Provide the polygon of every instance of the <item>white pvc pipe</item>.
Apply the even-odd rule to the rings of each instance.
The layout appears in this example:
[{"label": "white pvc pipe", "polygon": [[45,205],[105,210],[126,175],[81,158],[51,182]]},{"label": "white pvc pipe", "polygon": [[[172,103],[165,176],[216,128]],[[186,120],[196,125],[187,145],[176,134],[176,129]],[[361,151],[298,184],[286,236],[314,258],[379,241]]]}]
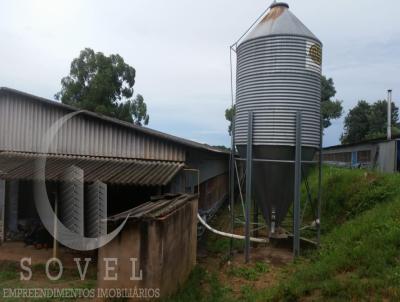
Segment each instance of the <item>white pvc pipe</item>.
[{"label": "white pvc pipe", "polygon": [[[236,239],[245,240],[245,236],[234,234],[224,232],[220,231],[214,229],[205,222],[202,218],[199,213],[197,215],[198,219],[201,223],[204,226],[210,231],[218,235],[230,238]],[[268,243],[269,241],[270,240],[266,239],[250,237],[250,241],[260,243]]]}]

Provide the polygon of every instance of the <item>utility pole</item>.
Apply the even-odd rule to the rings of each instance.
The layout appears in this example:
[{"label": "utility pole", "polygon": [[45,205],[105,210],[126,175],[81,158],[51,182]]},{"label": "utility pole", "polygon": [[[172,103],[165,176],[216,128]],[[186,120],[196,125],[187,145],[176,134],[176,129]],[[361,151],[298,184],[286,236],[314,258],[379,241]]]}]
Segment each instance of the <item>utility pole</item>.
[{"label": "utility pole", "polygon": [[391,140],[392,137],[391,132],[392,112],[391,112],[392,94],[392,90],[388,90],[387,107],[387,140]]}]

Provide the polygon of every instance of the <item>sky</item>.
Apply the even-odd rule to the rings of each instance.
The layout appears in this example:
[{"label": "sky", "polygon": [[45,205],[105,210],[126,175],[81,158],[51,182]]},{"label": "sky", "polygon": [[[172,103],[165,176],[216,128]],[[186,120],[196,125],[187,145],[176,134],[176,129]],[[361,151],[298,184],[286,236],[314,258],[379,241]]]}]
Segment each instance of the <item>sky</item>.
[{"label": "sky", "polygon": [[[253,22],[272,2],[263,0],[203,0],[199,1],[177,0],[132,0],[128,1],[78,0],[1,0],[0,5],[0,86],[12,88],[50,99],[59,91],[61,78],[69,74],[70,63],[86,46],[109,55],[119,53],[128,64],[136,69],[135,93],[144,95],[150,117],[150,128],[211,145],[229,145],[228,124],[224,117],[224,111],[231,104],[230,82],[229,46],[235,42]],[[334,79],[337,92],[336,98],[342,101],[346,113],[361,99],[372,102],[386,97],[387,89],[393,89],[393,100],[400,107],[400,21],[398,17],[400,1],[344,0],[289,0],[290,9],[323,43],[323,74]],[[324,146],[337,145],[343,129],[343,117],[325,131]]]}]

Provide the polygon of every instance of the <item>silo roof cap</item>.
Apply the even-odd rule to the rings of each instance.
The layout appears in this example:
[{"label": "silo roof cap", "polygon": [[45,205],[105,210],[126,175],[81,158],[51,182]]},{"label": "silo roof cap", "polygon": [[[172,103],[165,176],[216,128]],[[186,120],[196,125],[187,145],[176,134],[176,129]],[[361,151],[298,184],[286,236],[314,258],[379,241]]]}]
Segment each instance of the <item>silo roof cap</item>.
[{"label": "silo roof cap", "polygon": [[310,38],[314,40],[319,41],[319,39],[296,17],[289,9],[289,5],[285,3],[281,2],[276,2],[271,5],[269,11],[261,20],[244,38],[240,43],[241,44],[249,40],[261,37],[270,36],[286,35],[295,36],[305,37]]}]

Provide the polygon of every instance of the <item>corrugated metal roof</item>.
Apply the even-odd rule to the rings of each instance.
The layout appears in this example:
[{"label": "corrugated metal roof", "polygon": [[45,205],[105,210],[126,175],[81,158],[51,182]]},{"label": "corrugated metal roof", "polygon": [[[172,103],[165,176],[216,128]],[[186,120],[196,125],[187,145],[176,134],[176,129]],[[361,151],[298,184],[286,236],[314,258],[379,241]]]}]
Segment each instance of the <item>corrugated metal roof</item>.
[{"label": "corrugated metal roof", "polygon": [[94,157],[62,155],[48,155],[28,153],[10,152],[0,152],[0,173],[2,178],[7,179],[20,179],[31,180],[35,179],[35,160],[46,158],[46,179],[50,181],[57,181],[61,180],[63,172],[70,166],[76,166],[84,170],[84,178],[85,182],[92,182],[99,180],[108,184],[133,185],[150,186],[167,185],[176,174],[184,167],[184,163],[180,162],[160,161],[151,161]]},{"label": "corrugated metal roof", "polygon": [[394,140],[400,140],[400,135],[392,135],[392,136],[391,140],[387,140],[386,136],[383,136],[378,138],[372,139],[368,139],[364,140],[354,143],[342,144],[325,147],[322,149],[327,151],[330,150],[341,149],[356,146],[368,144],[376,144],[384,142],[386,142]]},{"label": "corrugated metal roof", "polygon": [[15,95],[22,96],[28,99],[40,102],[42,104],[60,108],[65,110],[68,112],[74,112],[79,110],[80,114],[92,117],[101,120],[101,121],[111,123],[117,126],[121,126],[127,129],[131,129],[143,134],[170,142],[187,147],[204,150],[215,153],[225,154],[225,155],[229,154],[229,151],[213,147],[206,144],[203,144],[193,141],[168,134],[146,127],[137,125],[114,118],[109,117],[104,115],[92,112],[85,110],[78,109],[74,107],[55,101],[47,99],[33,95],[13,89],[5,87],[0,87],[0,94],[10,94]]},{"label": "corrugated metal roof", "polygon": [[157,199],[154,199],[139,206],[129,210],[110,217],[106,220],[115,222],[126,219],[127,216],[130,219],[152,219],[162,217],[167,215],[177,209],[184,204],[197,198],[197,195],[181,194],[170,194],[168,195],[161,196]]}]

